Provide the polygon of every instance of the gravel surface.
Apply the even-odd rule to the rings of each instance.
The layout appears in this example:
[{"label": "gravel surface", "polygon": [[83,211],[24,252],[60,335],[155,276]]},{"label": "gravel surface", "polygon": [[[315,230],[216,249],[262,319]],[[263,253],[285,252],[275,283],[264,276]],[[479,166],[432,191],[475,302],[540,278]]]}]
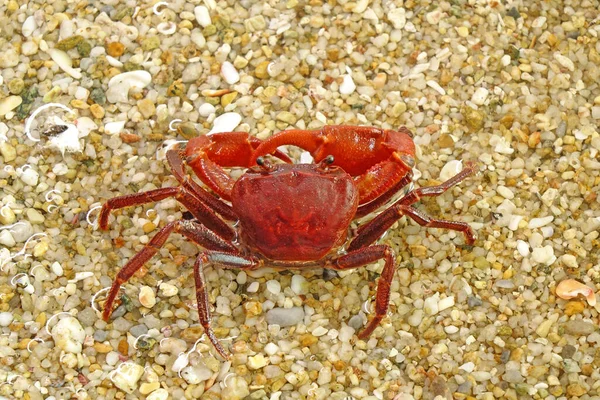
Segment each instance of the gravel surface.
[{"label": "gravel surface", "polygon": [[[599,234],[600,220],[600,3],[596,1],[422,1],[411,0],[133,1],[4,0],[0,12],[0,399],[391,399],[597,399],[600,395],[599,307],[593,295],[600,286]],[[477,161],[480,172],[438,198],[422,200],[418,207],[431,215],[470,223],[478,238],[471,248],[457,232],[424,228],[402,218],[380,242],[391,245],[398,256],[389,314],[366,341],[356,337],[369,315],[382,263],[339,274],[324,270],[246,273],[210,267],[206,274],[215,332],[233,356],[224,362],[203,338],[195,305],[192,266],[198,247],[176,235],[122,288],[119,306],[106,324],[99,313],[114,275],[165,223],[181,218],[184,211],[173,199],[114,212],[107,233],[95,227],[99,206],[110,197],[176,185],[164,161],[164,148],[202,133],[238,130],[264,138],[280,130],[318,128],[326,124],[367,125],[395,129],[407,125],[418,148],[414,186],[431,186],[455,174],[465,161]],[[567,293],[557,296],[557,285],[566,280]]]}]

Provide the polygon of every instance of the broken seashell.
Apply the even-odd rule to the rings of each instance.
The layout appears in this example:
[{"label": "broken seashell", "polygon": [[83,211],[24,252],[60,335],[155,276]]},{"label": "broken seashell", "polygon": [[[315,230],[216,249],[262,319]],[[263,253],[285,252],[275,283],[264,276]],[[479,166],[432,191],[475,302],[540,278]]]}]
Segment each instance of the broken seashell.
[{"label": "broken seashell", "polygon": [[110,103],[125,102],[128,100],[128,94],[131,89],[140,90],[150,84],[152,77],[147,71],[139,70],[119,74],[110,79],[106,94],[106,98]]},{"label": "broken seashell", "polygon": [[592,307],[596,305],[596,298],[593,289],[582,283],[578,281],[571,279],[567,279],[559,283],[556,288],[556,295],[563,299],[570,299],[575,298],[580,295],[586,297],[588,304]]},{"label": "broken seashell", "polygon": [[82,75],[79,68],[72,68],[72,60],[65,51],[54,49],[48,49],[47,52],[51,57],[54,62],[65,72],[71,76],[76,79],[81,79]]},{"label": "broken seashell", "polygon": [[162,34],[169,35],[170,35],[176,32],[177,25],[175,23],[171,22],[162,22],[157,25],[157,31]]}]

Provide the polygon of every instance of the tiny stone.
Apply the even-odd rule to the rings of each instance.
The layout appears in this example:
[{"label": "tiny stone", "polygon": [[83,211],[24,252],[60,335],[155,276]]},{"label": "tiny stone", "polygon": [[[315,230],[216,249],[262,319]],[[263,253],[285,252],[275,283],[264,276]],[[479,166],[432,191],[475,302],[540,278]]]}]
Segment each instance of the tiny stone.
[{"label": "tiny stone", "polygon": [[240,376],[233,376],[227,380],[227,389],[221,392],[221,400],[231,400],[244,399],[251,394],[248,385],[248,384],[244,378]]},{"label": "tiny stone", "polygon": [[121,56],[124,52],[125,48],[123,44],[119,42],[110,42],[106,47],[107,54],[113,57],[117,58]]},{"label": "tiny stone", "polygon": [[305,315],[303,307],[282,308],[278,307],[267,311],[266,316],[266,320],[269,325],[278,325],[284,327],[296,325],[303,320]]},{"label": "tiny stone", "polygon": [[114,373],[111,374],[111,379],[115,386],[124,391],[131,394],[137,387],[137,383],[143,374],[145,369],[141,366],[132,362],[126,362],[119,365]]},{"label": "tiny stone", "polygon": [[169,392],[165,389],[164,388],[160,388],[150,393],[146,398],[146,400],[167,400],[169,396]]},{"label": "tiny stone", "polygon": [[138,109],[145,119],[150,119],[156,112],[156,108],[154,104],[150,99],[146,98],[141,100],[137,102]]},{"label": "tiny stone", "polygon": [[270,280],[266,282],[266,287],[268,291],[274,294],[279,294],[281,290],[281,286],[278,280]]},{"label": "tiny stone", "polygon": [[0,326],[5,327],[9,326],[13,320],[13,314],[9,312],[0,312]]},{"label": "tiny stone", "polygon": [[281,111],[276,117],[276,119],[280,121],[285,122],[291,125],[295,124],[297,120],[296,116],[290,112],[286,111]]},{"label": "tiny stone", "polygon": [[254,71],[255,76],[260,79],[267,79],[271,76],[268,73],[268,65],[271,63],[268,61],[263,61],[257,65]]},{"label": "tiny stone", "polygon": [[579,336],[583,336],[588,335],[596,331],[596,326],[592,323],[580,320],[571,320],[564,323],[565,332],[572,335]]},{"label": "tiny stone", "polygon": [[291,288],[294,293],[299,294],[306,294],[308,291],[308,285],[306,279],[301,275],[297,274],[293,276],[292,275],[291,284]]},{"label": "tiny stone", "polygon": [[142,286],[139,293],[139,300],[142,305],[143,306],[147,308],[151,308],[156,304],[156,300],[154,290],[148,286]]},{"label": "tiny stone", "polygon": [[249,369],[256,370],[261,368],[267,365],[267,361],[263,355],[262,354],[258,354],[252,357],[248,357],[248,360],[247,365]]}]

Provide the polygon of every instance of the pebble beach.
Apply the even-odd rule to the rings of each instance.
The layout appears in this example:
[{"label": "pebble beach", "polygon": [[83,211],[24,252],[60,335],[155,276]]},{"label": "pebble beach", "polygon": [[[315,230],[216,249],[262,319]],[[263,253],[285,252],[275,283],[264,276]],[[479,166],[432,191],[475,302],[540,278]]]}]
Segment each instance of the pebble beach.
[{"label": "pebble beach", "polygon": [[[600,282],[600,1],[572,1],[264,0],[125,1],[7,0],[0,3],[0,399],[131,399],[284,400],[600,399],[600,304],[595,301]],[[185,210],[173,198],[112,212],[107,232],[97,228],[98,208],[111,197],[178,185],[167,166],[164,151],[199,135],[242,130],[263,139],[284,129],[317,129],[327,125],[361,125],[412,130],[416,147],[413,187],[434,186],[458,173],[466,162],[476,162],[479,172],[439,197],[422,199],[416,207],[433,217],[469,223],[477,238],[472,247],[455,231],[424,228],[402,217],[380,241],[396,251],[396,266],[388,314],[367,340],[356,337],[374,312],[375,287],[384,262],[342,273],[322,270],[244,272],[211,266],[205,272],[215,333],[232,356],[227,362],[217,354],[199,326],[192,267],[199,248],[176,233],[121,290],[117,307],[107,323],[100,318],[104,299],[115,275],[166,223],[183,218]],[[296,161],[310,162],[309,154],[292,147],[286,150]]]}]

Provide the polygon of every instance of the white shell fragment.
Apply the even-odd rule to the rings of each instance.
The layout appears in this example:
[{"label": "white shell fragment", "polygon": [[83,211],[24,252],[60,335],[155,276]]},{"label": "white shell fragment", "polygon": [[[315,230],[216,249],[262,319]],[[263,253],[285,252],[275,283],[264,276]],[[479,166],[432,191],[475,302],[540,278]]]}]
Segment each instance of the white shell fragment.
[{"label": "white shell fragment", "polygon": [[483,105],[486,101],[489,94],[489,90],[485,88],[479,86],[472,96],[471,101],[475,104],[479,105]]},{"label": "white shell fragment", "polygon": [[79,68],[72,68],[72,61],[66,52],[56,49],[48,49],[47,52],[55,63],[65,72],[71,76],[76,79],[81,79],[82,75]]},{"label": "white shell fragment", "polygon": [[110,79],[106,96],[107,100],[112,103],[125,102],[128,100],[128,94],[131,89],[138,90],[138,91],[150,84],[152,78],[149,72],[141,70],[137,70],[119,74]]},{"label": "white shell fragment", "polygon": [[213,127],[207,134],[211,134],[225,132],[233,132],[236,127],[241,123],[242,117],[238,114],[233,112],[229,112],[223,114],[216,118],[213,123]]},{"label": "white shell fragment", "polygon": [[596,304],[596,298],[593,289],[582,283],[572,279],[567,279],[559,283],[556,288],[556,293],[560,298],[565,299],[570,299],[575,298],[580,295],[584,296],[590,306],[594,307]]},{"label": "white shell fragment", "polygon": [[60,319],[53,328],[51,333],[54,341],[57,346],[66,352],[78,354],[82,352],[82,346],[86,335],[84,329],[76,318],[71,317]]},{"label": "white shell fragment", "polygon": [[61,153],[64,157],[65,152],[82,152],[82,146],[79,140],[80,133],[76,126],[65,122],[61,119],[57,117],[53,117],[55,125],[62,125],[67,126],[67,129],[61,133],[51,138],[48,143],[48,146],[57,148]]},{"label": "white shell fragment", "polygon": [[221,69],[221,73],[226,82],[231,85],[236,83],[240,80],[240,76],[238,72],[231,62],[227,61],[226,61],[222,64]]},{"label": "white shell fragment", "polygon": [[162,34],[169,35],[173,34],[176,32],[177,26],[174,22],[168,21],[170,22],[163,22],[159,23],[157,27],[157,31]]},{"label": "white shell fragment", "polygon": [[203,28],[209,25],[212,23],[210,15],[206,6],[198,6],[194,8],[194,13],[197,21]]}]

